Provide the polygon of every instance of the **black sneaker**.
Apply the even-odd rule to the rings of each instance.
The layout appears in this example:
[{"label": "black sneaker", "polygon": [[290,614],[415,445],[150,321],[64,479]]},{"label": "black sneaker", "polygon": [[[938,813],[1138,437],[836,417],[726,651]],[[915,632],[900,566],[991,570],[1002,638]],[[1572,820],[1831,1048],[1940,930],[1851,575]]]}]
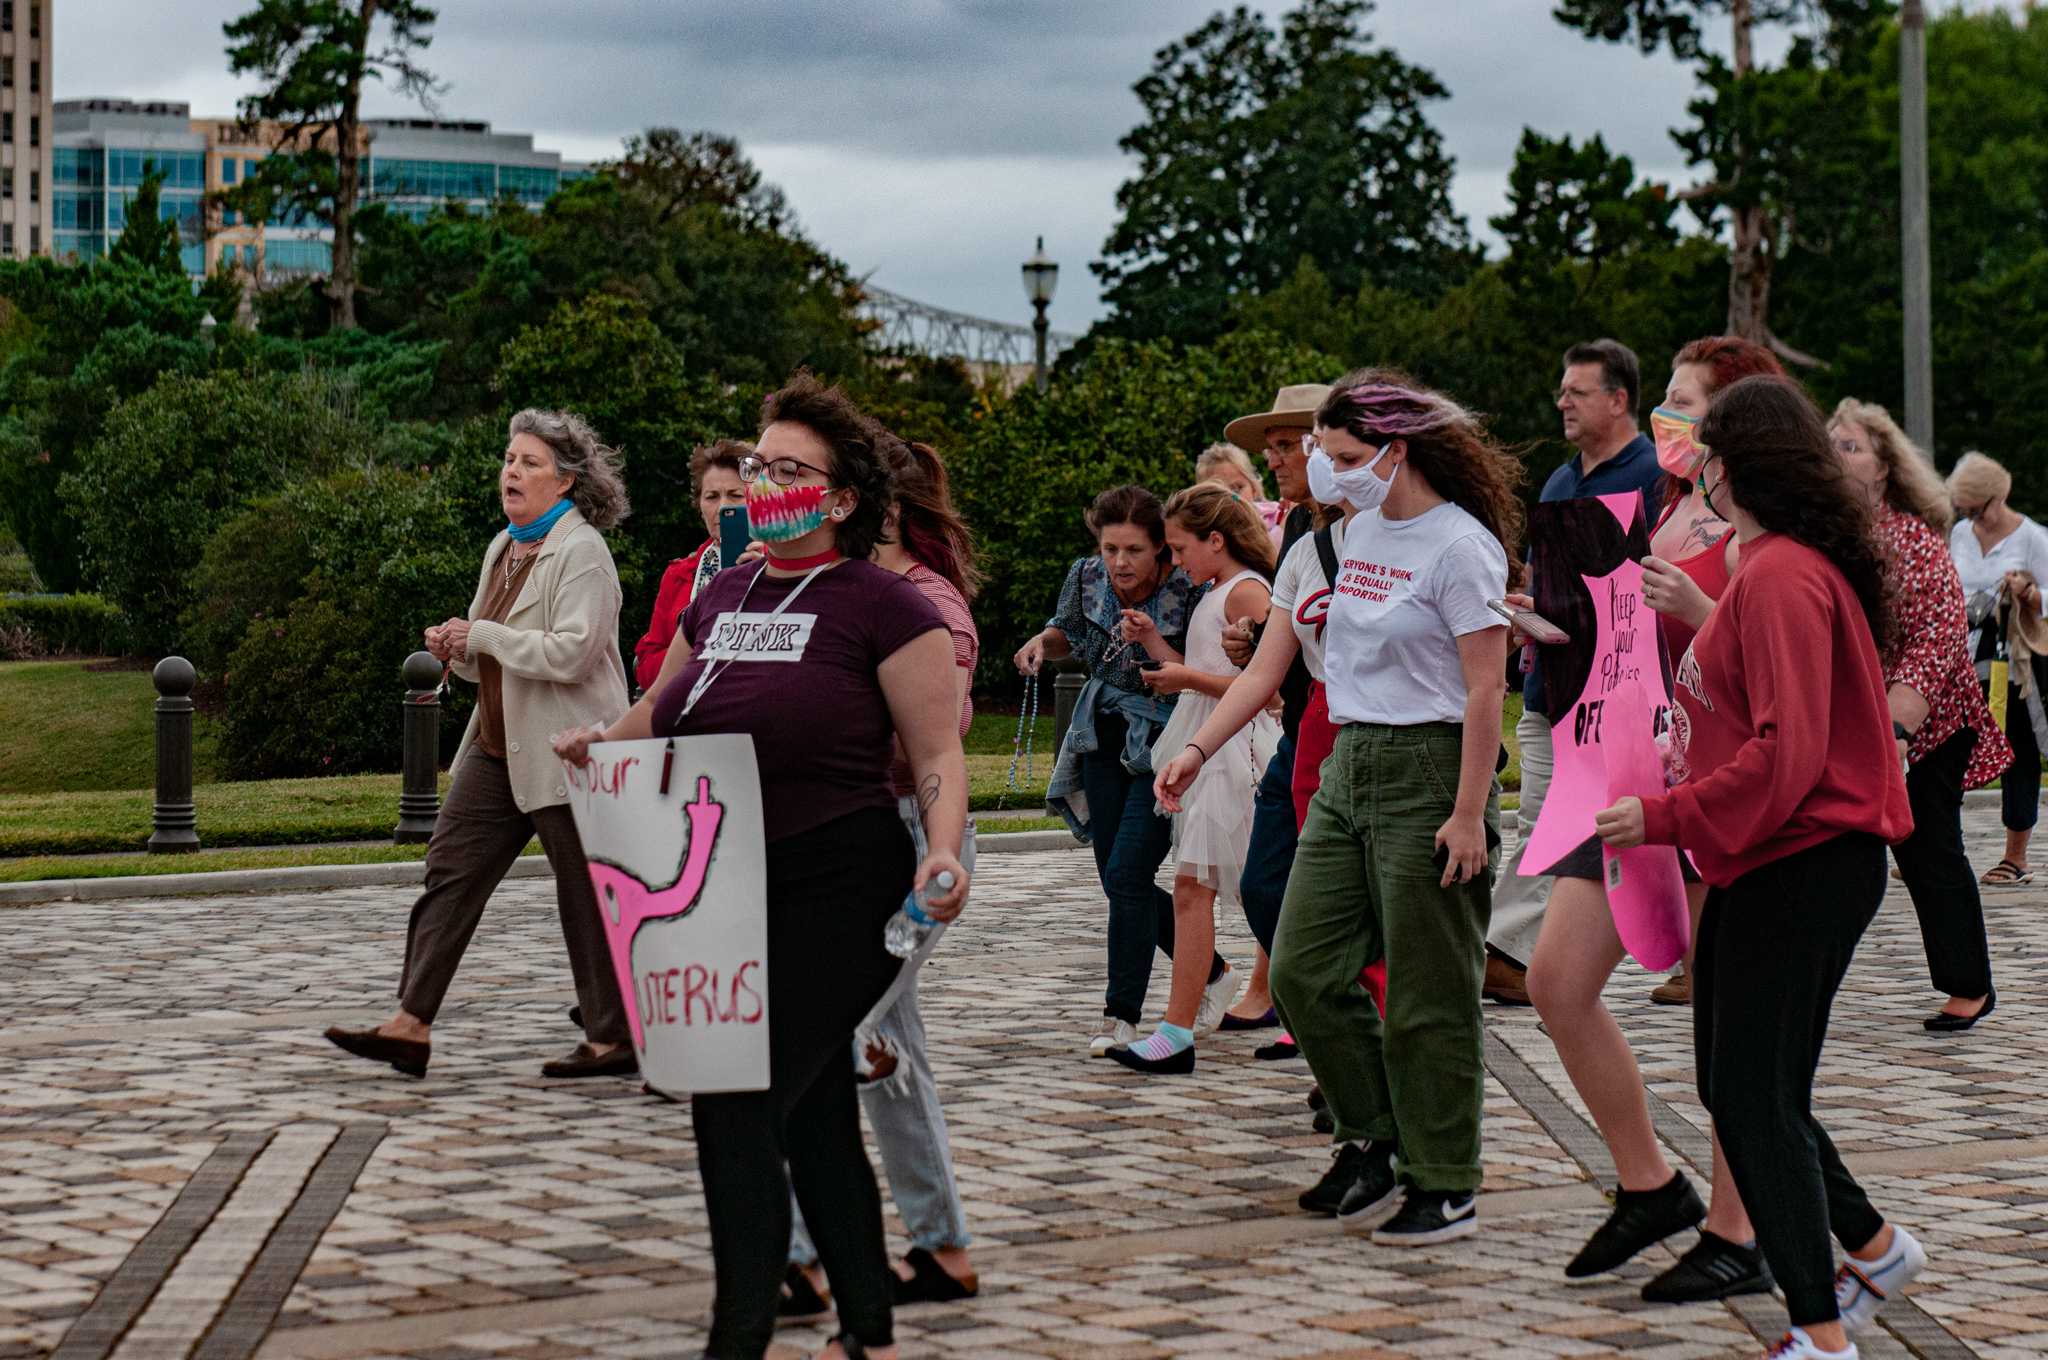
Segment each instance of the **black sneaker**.
[{"label": "black sneaker", "polygon": [[1616,1269],[1647,1247],[1675,1233],[1693,1227],[1706,1218],[1707,1210],[1689,1181],[1682,1173],[1677,1173],[1663,1186],[1649,1191],[1617,1190],[1614,1210],[1565,1269],[1567,1278],[1581,1278]]},{"label": "black sneaker", "polygon": [[1336,1148],[1330,1168],[1318,1183],[1300,1196],[1298,1202],[1305,1211],[1328,1216],[1355,1214],[1393,1193],[1393,1145],[1346,1142]]},{"label": "black sneaker", "polygon": [[1372,1234],[1372,1242],[1384,1245],[1415,1246],[1446,1242],[1473,1234],[1477,1232],[1476,1195],[1472,1192],[1427,1191],[1411,1187],[1398,1211]]},{"label": "black sneaker", "polygon": [[1680,1258],[1678,1262],[1644,1286],[1641,1297],[1652,1303],[1675,1303],[1719,1300],[1740,1295],[1770,1292],[1776,1284],[1759,1248],[1739,1245],[1703,1229],[1698,1242]]}]

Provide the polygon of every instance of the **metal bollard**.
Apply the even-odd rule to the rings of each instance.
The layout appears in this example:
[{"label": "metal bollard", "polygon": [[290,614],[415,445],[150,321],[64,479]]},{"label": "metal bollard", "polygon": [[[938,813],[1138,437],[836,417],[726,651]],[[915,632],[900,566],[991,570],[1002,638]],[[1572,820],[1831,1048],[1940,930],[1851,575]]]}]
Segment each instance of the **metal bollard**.
[{"label": "metal bollard", "polygon": [[156,786],[152,833],[147,843],[149,853],[184,853],[199,849],[193,793],[193,704],[190,695],[196,683],[196,669],[185,658],[173,656],[161,659],[152,672],[152,681],[159,696],[154,706],[156,718]]},{"label": "metal bollard", "polygon": [[415,651],[402,663],[402,674],[407,690],[402,706],[402,789],[399,800],[399,820],[393,834],[394,843],[424,843],[430,839],[437,822],[440,803],[437,786],[440,702],[438,690],[443,672],[442,664],[426,651]]},{"label": "metal bollard", "polygon": [[1070,662],[1061,662],[1054,684],[1055,696],[1054,722],[1054,744],[1055,759],[1063,743],[1081,692],[1086,683],[1086,675]]}]

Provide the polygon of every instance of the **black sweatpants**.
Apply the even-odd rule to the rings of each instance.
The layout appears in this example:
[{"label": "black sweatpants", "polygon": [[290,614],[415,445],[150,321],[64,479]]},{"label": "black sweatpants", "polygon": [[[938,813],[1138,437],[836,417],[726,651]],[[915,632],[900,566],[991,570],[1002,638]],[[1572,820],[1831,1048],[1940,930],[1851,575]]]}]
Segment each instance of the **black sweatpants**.
[{"label": "black sweatpants", "polygon": [[1695,1046],[1699,1092],[1713,1119],[1763,1253],[1785,1293],[1791,1324],[1803,1326],[1837,1319],[1829,1231],[1850,1250],[1863,1248],[1884,1225],[1811,1112],[1812,1089],[1834,999],[1859,940],[1879,909],[1887,874],[1883,842],[1873,836],[1849,833],[1776,861],[1710,892],[1700,921],[1694,964]]},{"label": "black sweatpants", "polygon": [[1977,877],[1967,857],[1962,830],[1963,780],[1979,736],[1965,726],[1910,768],[1906,783],[1915,826],[1911,836],[1892,850],[1917,914],[1933,987],[1950,996],[1972,998],[1989,995],[1992,981],[1985,925]]},{"label": "black sweatpants", "polygon": [[901,966],[883,947],[884,927],[909,890],[914,864],[909,836],[894,806],[857,812],[767,846],[768,973],[771,1085],[768,1091],[697,1095],[692,1098],[694,1133],[707,1204],[716,1276],[713,1323],[704,1354],[722,1360],[759,1360],[771,1342],[790,1243],[792,1186],[835,1296],[841,1328],[870,1348],[892,1342],[891,1286],[878,1188],[863,1146],[851,1045],[854,1031]]}]

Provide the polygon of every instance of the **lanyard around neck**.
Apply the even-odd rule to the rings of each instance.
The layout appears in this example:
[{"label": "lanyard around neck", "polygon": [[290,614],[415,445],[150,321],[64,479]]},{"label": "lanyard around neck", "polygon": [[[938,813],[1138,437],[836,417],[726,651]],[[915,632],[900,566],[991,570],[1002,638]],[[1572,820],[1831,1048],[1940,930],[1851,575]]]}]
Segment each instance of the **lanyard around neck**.
[{"label": "lanyard around neck", "polygon": [[[736,655],[724,658],[709,658],[689,692],[678,718],[687,717],[714,680],[740,658]],[[765,622],[771,623],[778,619],[816,577],[832,564],[825,563],[811,569],[794,588],[767,616]],[[749,583],[732,615],[736,622],[744,613],[744,609],[754,587],[765,574],[767,567],[765,562]]]}]

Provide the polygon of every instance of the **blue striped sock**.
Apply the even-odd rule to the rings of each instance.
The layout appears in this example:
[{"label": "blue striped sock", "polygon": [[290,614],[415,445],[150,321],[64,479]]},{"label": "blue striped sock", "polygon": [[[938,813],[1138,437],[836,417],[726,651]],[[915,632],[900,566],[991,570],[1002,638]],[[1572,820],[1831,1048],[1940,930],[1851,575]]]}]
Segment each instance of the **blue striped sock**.
[{"label": "blue striped sock", "polygon": [[1129,1050],[1137,1056],[1154,1061],[1170,1057],[1193,1046],[1193,1030],[1162,1021],[1152,1035]]}]

